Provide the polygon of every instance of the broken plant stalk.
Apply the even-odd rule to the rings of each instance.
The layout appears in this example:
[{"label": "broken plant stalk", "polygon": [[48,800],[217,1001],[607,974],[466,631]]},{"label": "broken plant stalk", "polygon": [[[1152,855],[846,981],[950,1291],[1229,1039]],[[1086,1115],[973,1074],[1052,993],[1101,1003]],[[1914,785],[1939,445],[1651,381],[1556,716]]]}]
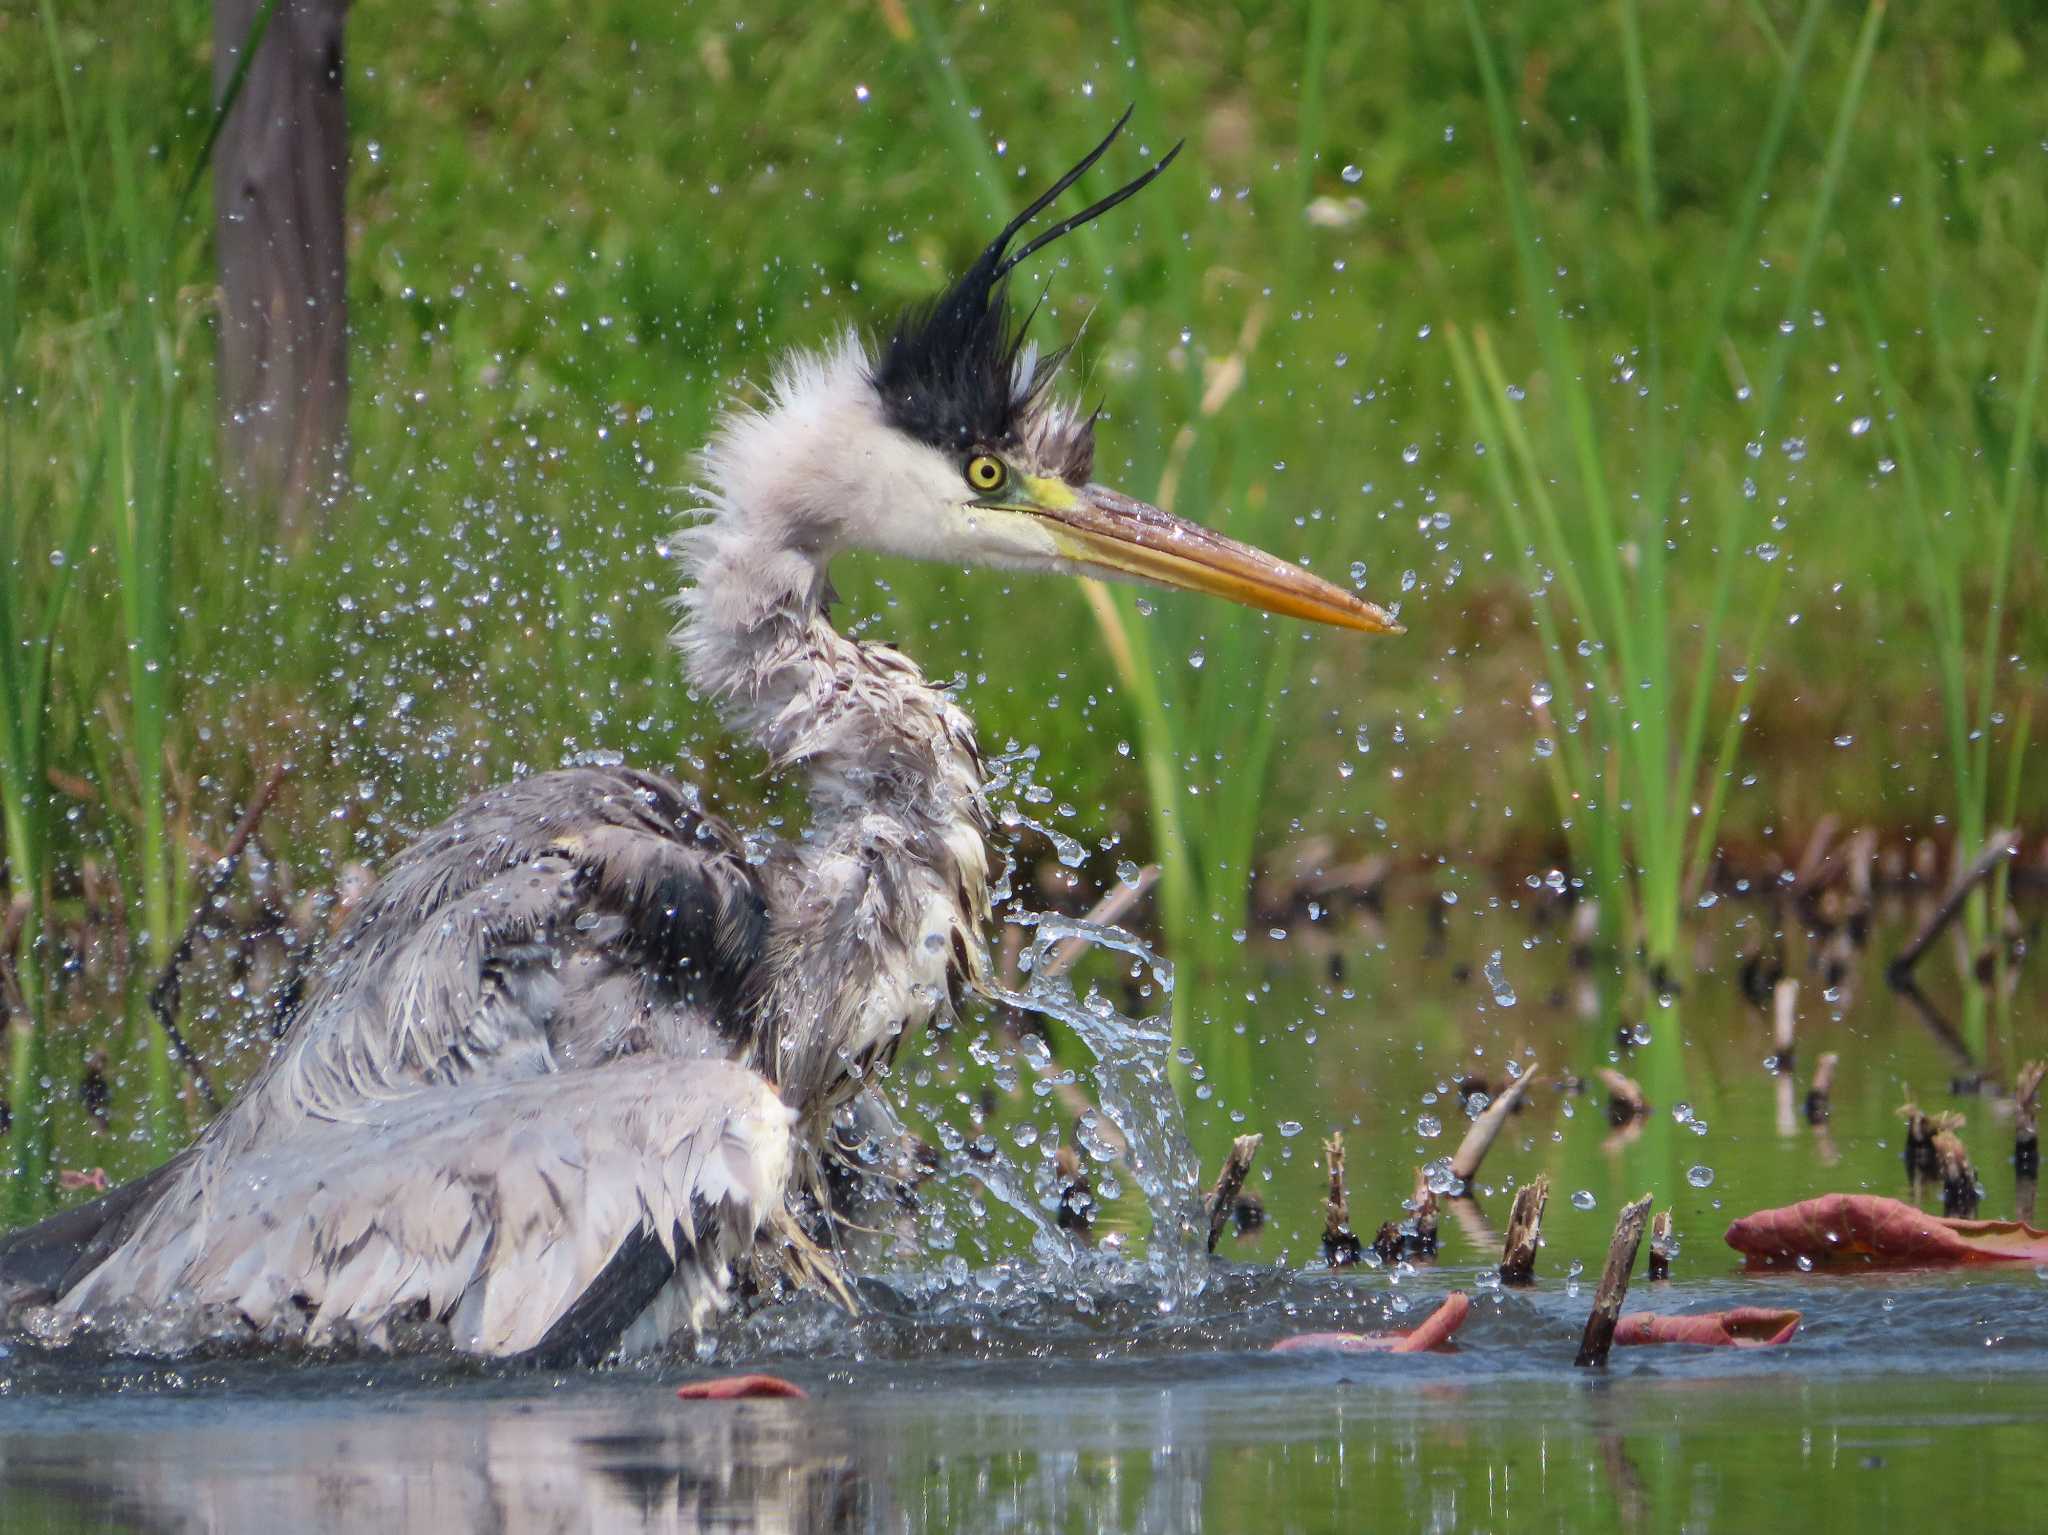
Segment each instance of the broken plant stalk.
[{"label": "broken plant stalk", "polygon": [[1413,1196],[1408,1203],[1411,1214],[1404,1220],[1386,1221],[1378,1228],[1372,1246],[1374,1253],[1385,1263],[1390,1265],[1405,1257],[1433,1257],[1438,1247],[1438,1196],[1429,1185],[1426,1170],[1418,1168]]},{"label": "broken plant stalk", "polygon": [[2018,1075],[2015,1091],[2015,1144],[2014,1161],[2016,1172],[2023,1177],[2037,1177],[2039,1166],[2038,1126],[2038,1099],[2044,1076],[2048,1076],[2048,1061],[2037,1060],[2022,1067]]},{"label": "broken plant stalk", "polygon": [[1661,1282],[1670,1280],[1671,1262],[1676,1250],[1673,1229],[1673,1220],[1670,1209],[1657,1212],[1651,1226],[1649,1258],[1647,1268],[1647,1279],[1652,1282]]},{"label": "broken plant stalk", "polygon": [[1799,984],[1796,979],[1788,977],[1779,980],[1773,990],[1773,1048],[1772,1069],[1780,1074],[1792,1072],[1795,1062],[1797,1006]]},{"label": "broken plant stalk", "polygon": [[1507,1120],[1522,1100],[1538,1068],[1533,1061],[1520,1075],[1512,1080],[1475,1118],[1451,1160],[1451,1173],[1462,1184],[1469,1185]]},{"label": "broken plant stalk", "polygon": [[1575,1363],[1576,1367],[1605,1368],[1635,1259],[1643,1237],[1653,1200],[1652,1195],[1647,1193],[1620,1211],[1607,1258]]},{"label": "broken plant stalk", "polygon": [[1327,1262],[1334,1268],[1358,1263],[1362,1255],[1362,1247],[1349,1222],[1348,1196],[1345,1184],[1345,1156],[1343,1138],[1341,1133],[1329,1136],[1324,1145],[1328,1177],[1323,1248]]},{"label": "broken plant stalk", "polygon": [[1540,1175],[1531,1182],[1518,1189],[1511,1210],[1499,1273],[1504,1285],[1525,1286],[1533,1283],[1533,1271],[1549,1184],[1548,1175]]},{"label": "broken plant stalk", "polygon": [[1262,1142],[1262,1135],[1250,1134],[1236,1138],[1207,1199],[1209,1228],[1206,1250],[1213,1255],[1226,1227],[1230,1222],[1240,1192]]},{"label": "broken plant stalk", "polygon": [[1943,1213],[1945,1217],[1975,1219],[1979,1202],[1978,1184],[1974,1167],[1956,1130],[1961,1122],[1960,1116],[1945,1115],[1933,1138],[1933,1148],[1943,1187]]},{"label": "broken plant stalk", "polygon": [[1804,1111],[1809,1125],[1824,1126],[1830,1118],[1832,1081],[1839,1061],[1838,1053],[1830,1052],[1820,1056],[1805,1100]]},{"label": "broken plant stalk", "polygon": [[1994,832],[1982,850],[1954,884],[1942,902],[1905,949],[1887,968],[1887,980],[1896,989],[1903,989],[1910,979],[1914,966],[1961,911],[1971,892],[2019,849],[2018,832],[2009,829]]}]

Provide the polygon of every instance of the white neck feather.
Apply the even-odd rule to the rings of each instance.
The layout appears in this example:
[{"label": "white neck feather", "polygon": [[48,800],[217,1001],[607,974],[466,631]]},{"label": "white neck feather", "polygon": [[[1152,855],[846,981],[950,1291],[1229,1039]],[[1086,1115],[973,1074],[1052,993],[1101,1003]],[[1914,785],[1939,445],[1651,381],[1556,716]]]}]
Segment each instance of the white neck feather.
[{"label": "white neck feather", "polygon": [[[775,766],[807,777],[813,820],[804,838],[768,864],[772,935],[756,1062],[795,1107],[827,1112],[857,1091],[870,1071],[890,1060],[901,1036],[950,1004],[949,994],[982,979],[988,903],[982,772],[971,721],[900,652],[841,636],[828,621],[826,562],[834,551],[818,530],[848,521],[843,499],[875,493],[872,473],[851,484],[836,459],[875,407],[861,348],[850,337],[831,353],[797,359],[777,378],[767,411],[729,414],[704,457],[703,520],[677,540],[685,580],[677,638],[692,685],[716,702],[730,727],[761,745]],[[822,497],[834,498],[838,515],[827,520]]]}]

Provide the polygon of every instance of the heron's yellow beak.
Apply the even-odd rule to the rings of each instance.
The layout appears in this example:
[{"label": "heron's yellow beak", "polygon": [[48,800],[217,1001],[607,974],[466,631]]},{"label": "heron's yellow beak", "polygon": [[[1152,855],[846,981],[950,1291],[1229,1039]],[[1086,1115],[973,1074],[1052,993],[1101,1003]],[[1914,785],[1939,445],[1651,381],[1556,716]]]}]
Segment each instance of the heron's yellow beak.
[{"label": "heron's yellow beak", "polygon": [[1288,617],[1372,633],[1401,634],[1404,628],[1382,608],[1278,558],[1101,485],[1071,486],[1059,478],[1019,475],[1012,494],[986,504],[1035,516],[1047,527],[1061,555],[1076,564],[1108,575],[1213,595]]}]

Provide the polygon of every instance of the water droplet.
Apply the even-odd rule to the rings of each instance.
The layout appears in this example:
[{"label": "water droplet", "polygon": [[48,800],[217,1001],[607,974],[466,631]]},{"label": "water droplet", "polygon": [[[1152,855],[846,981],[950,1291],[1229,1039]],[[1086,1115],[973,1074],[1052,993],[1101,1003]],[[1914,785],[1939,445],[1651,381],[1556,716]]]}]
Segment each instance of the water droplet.
[{"label": "water droplet", "polygon": [[1706,1188],[1712,1185],[1715,1180],[1715,1174],[1713,1168],[1703,1165],[1696,1165],[1690,1168],[1686,1176],[1690,1185],[1696,1188]]},{"label": "water droplet", "polygon": [[1425,1139],[1435,1139],[1442,1134],[1441,1120],[1435,1115],[1424,1114],[1417,1118],[1415,1128],[1417,1135]]},{"label": "water droplet", "polygon": [[1596,1198],[1590,1190],[1582,1189],[1571,1194],[1571,1202],[1574,1207],[1582,1211],[1592,1211],[1596,1206]]},{"label": "water droplet", "polygon": [[1853,746],[1855,738],[1853,734],[1841,734],[1833,737],[1833,744],[1839,748],[1847,748]]},{"label": "water droplet", "polygon": [[854,92],[857,101],[864,103],[870,99],[870,89],[864,84],[857,84]]},{"label": "water droplet", "polygon": [[1205,666],[1206,657],[1204,652],[1198,650],[1190,653],[1188,661],[1191,668],[1198,670]]},{"label": "water droplet", "polygon": [[1530,692],[1531,708],[1540,709],[1549,705],[1555,695],[1550,683],[1540,681],[1532,685]]},{"label": "water droplet", "polygon": [[1872,425],[1872,419],[1868,416],[1859,416],[1851,421],[1850,430],[1852,436],[1861,437],[1869,431]]},{"label": "water droplet", "polygon": [[1525,391],[1522,386],[1515,384],[1508,384],[1505,389],[1506,396],[1510,401],[1519,402],[1525,398]]},{"label": "water droplet", "polygon": [[1340,172],[1341,178],[1346,184],[1355,185],[1362,181],[1363,173],[1361,168],[1354,164],[1346,164]]},{"label": "water droplet", "polygon": [[1279,1134],[1284,1138],[1291,1139],[1302,1133],[1303,1126],[1299,1121],[1287,1120],[1281,1122],[1278,1127]]},{"label": "water droplet", "polygon": [[1411,465],[1419,461],[1420,451],[1419,444],[1411,443],[1403,448],[1401,456],[1404,462]]},{"label": "water droplet", "polygon": [[1484,977],[1492,990],[1495,1005],[1505,1008],[1516,1006],[1516,995],[1505,974],[1502,950],[1495,949],[1483,969]]},{"label": "water droplet", "polygon": [[1537,739],[1534,744],[1534,755],[1540,759],[1546,759],[1552,756],[1555,750],[1555,743],[1551,738],[1543,737]]}]

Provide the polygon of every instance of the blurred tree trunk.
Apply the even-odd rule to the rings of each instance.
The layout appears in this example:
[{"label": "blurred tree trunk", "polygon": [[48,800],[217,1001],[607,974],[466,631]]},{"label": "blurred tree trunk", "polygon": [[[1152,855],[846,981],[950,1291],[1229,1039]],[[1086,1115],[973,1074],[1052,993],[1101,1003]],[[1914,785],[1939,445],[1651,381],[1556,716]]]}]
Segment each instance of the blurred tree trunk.
[{"label": "blurred tree trunk", "polygon": [[[304,542],[347,485],[347,320],[345,282],[345,192],[348,146],[343,84],[343,37],[347,0],[279,0],[218,142],[213,171],[216,240],[222,297],[218,405],[225,475],[256,518],[273,518],[276,535],[286,546]],[[214,0],[214,96],[223,99],[264,0]]]}]

